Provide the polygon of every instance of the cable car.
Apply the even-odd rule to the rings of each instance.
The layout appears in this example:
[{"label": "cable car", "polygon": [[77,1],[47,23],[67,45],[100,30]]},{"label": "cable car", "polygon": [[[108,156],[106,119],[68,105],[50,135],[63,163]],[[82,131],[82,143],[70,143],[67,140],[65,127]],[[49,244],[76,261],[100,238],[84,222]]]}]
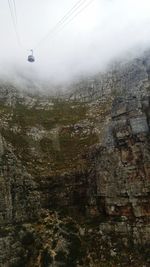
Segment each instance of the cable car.
[{"label": "cable car", "polygon": [[28,61],[32,63],[33,62],[35,62],[35,59],[33,55],[33,50],[31,50],[31,55],[28,56]]}]

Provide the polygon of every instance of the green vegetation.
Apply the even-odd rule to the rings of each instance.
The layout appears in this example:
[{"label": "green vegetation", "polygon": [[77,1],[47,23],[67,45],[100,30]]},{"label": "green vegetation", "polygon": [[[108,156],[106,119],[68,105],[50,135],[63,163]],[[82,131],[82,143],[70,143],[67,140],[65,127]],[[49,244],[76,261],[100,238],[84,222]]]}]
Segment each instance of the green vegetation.
[{"label": "green vegetation", "polygon": [[20,104],[17,104],[13,112],[13,116],[12,121],[13,124],[16,123],[22,126],[22,127],[26,127],[40,125],[44,127],[44,128],[48,130],[53,128],[58,125],[62,125],[73,124],[85,118],[87,107],[83,104],[75,102],[59,101],[54,101],[53,106],[48,109],[39,109],[35,106],[34,108],[29,109],[25,106]]},{"label": "green vegetation", "polygon": [[24,135],[22,135],[18,133],[14,133],[10,130],[9,129],[5,130],[7,129],[2,129],[1,132],[4,138],[9,142],[17,149],[19,150],[17,151],[21,151],[20,152],[25,150],[26,148],[27,150],[28,144],[27,137]]},{"label": "green vegetation", "polygon": [[[28,106],[22,105],[18,103],[15,107],[0,106],[0,119],[6,123],[6,127],[1,127],[1,134],[13,147],[16,153],[23,163],[27,167],[29,172],[36,175],[48,175],[54,172],[56,173],[65,170],[71,169],[77,165],[81,166],[85,163],[81,159],[81,154],[85,153],[88,147],[98,142],[98,138],[96,134],[92,132],[92,128],[87,131],[87,133],[83,133],[84,126],[77,129],[75,133],[74,126],[79,122],[82,126],[82,122],[87,118],[88,104],[81,103],[73,101],[58,101],[54,100],[52,105],[45,109],[44,108],[40,109],[38,105],[28,109]],[[42,127],[46,133],[45,136],[41,136],[38,140],[34,139],[34,132],[32,136],[27,135],[27,131],[34,127]],[[54,128],[58,128],[58,132],[56,134],[51,132]]]}]

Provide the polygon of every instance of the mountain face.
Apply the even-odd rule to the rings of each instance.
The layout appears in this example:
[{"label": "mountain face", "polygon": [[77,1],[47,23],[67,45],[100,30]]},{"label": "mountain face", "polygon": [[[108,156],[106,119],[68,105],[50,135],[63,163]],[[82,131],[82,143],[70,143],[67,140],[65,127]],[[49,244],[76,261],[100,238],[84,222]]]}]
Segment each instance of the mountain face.
[{"label": "mountain face", "polygon": [[116,266],[137,267],[148,267],[150,263],[150,137],[150,58],[148,55],[140,59],[136,59],[129,63],[121,63],[114,66],[106,73],[81,81],[70,86],[63,95],[54,97],[31,93],[21,92],[13,86],[1,83],[0,90],[0,204],[0,267],[7,267],[91,267],[112,267]]}]

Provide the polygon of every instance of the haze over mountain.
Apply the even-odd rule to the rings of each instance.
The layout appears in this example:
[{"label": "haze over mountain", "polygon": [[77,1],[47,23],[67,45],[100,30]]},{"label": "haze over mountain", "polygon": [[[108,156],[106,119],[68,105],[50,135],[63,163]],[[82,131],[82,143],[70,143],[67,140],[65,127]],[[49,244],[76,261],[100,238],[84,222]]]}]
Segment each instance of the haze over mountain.
[{"label": "haze over mountain", "polygon": [[[22,47],[19,47],[17,41],[10,14],[8,3],[4,0],[0,0],[1,5],[0,16],[0,33],[1,39],[0,62],[0,78],[4,77],[11,81],[15,78],[21,77],[25,80],[32,79],[34,82],[38,79],[44,80],[50,80],[56,82],[69,81],[78,76],[93,74],[102,70],[113,60],[126,56],[129,58],[138,54],[138,55],[144,50],[149,48],[150,42],[150,4],[149,0],[95,0],[77,16],[55,35],[51,34],[41,42],[41,40],[73,6],[77,1],[73,0],[51,1],[45,0],[44,3],[40,0],[25,1],[25,0],[16,1],[18,32],[20,36]],[[39,46],[35,50],[36,64],[30,64],[27,62],[28,50],[35,47],[39,42]],[[71,17],[83,8],[91,1],[81,1],[81,8],[71,15]]]}]

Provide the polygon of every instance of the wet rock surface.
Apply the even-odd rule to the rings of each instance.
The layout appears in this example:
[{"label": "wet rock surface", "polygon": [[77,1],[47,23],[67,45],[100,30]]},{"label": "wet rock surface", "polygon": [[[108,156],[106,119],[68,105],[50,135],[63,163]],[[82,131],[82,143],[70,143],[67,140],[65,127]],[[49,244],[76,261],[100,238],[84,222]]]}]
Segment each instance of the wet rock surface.
[{"label": "wet rock surface", "polygon": [[58,98],[37,96],[26,93],[21,93],[12,87],[1,85],[0,92],[0,192],[0,267],[55,267],[59,266],[72,267],[109,267],[119,266],[132,267],[150,267],[150,143],[150,100],[149,59],[145,57],[131,62],[118,65],[107,73],[73,85],[72,92]]}]

